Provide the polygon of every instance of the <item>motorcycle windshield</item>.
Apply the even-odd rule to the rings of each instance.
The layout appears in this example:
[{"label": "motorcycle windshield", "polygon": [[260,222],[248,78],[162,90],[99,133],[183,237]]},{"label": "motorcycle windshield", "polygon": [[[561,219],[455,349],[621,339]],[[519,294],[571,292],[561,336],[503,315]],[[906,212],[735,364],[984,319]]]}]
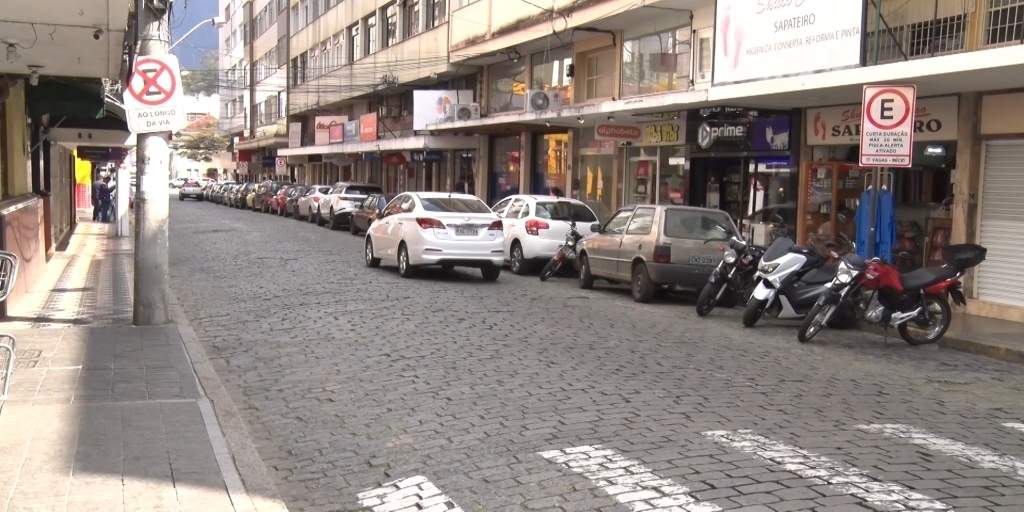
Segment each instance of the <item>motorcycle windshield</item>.
[{"label": "motorcycle windshield", "polygon": [[770,262],[788,254],[790,247],[796,244],[791,239],[784,237],[780,237],[768,247],[761,259],[767,262]]}]

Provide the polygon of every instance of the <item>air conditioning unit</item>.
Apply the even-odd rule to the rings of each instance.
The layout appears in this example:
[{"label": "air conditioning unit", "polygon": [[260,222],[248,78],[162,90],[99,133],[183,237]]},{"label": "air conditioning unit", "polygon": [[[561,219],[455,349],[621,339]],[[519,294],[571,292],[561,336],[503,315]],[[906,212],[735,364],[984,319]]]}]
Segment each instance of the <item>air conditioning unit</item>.
[{"label": "air conditioning unit", "polygon": [[460,121],[476,119],[480,119],[481,117],[480,105],[477,103],[471,103],[469,104],[449,104],[445,106],[445,117],[450,121]]},{"label": "air conditioning unit", "polygon": [[543,112],[553,110],[561,109],[561,91],[532,89],[527,91],[527,95],[526,112]]}]

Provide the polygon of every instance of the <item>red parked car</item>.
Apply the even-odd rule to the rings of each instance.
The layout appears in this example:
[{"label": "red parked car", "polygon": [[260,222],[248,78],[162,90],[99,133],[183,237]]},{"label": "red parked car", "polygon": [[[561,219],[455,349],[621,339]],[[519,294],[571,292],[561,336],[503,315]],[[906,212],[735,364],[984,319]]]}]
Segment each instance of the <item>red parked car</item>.
[{"label": "red parked car", "polygon": [[288,192],[293,186],[282,186],[276,193],[275,195],[268,199],[268,208],[270,213],[282,216],[284,215],[285,208],[284,207]]}]

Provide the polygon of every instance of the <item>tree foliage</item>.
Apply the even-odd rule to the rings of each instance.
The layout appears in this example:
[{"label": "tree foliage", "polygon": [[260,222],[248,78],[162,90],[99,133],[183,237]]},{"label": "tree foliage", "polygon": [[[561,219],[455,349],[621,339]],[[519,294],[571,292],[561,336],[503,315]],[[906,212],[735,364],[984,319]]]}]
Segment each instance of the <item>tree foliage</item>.
[{"label": "tree foliage", "polygon": [[211,96],[218,92],[218,80],[219,74],[218,61],[216,53],[208,53],[203,56],[202,61],[204,69],[187,71],[182,73],[181,79],[184,92],[189,95],[204,95]]},{"label": "tree foliage", "polygon": [[225,151],[229,145],[227,140],[218,133],[216,124],[210,124],[198,132],[184,138],[180,143],[178,149],[178,153],[189,160],[200,162],[211,162],[215,154]]}]

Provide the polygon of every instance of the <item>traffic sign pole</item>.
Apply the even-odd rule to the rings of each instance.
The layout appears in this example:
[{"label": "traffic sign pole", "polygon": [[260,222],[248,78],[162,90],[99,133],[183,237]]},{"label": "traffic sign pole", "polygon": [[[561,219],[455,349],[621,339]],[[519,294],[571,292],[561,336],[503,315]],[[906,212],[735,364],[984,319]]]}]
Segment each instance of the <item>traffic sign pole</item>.
[{"label": "traffic sign pole", "polygon": [[[167,192],[167,184],[170,178],[170,168],[169,131],[150,133],[139,133],[137,137],[137,189],[135,198],[136,212],[134,262],[134,286],[133,323],[137,326],[165,325],[171,323],[169,292],[168,231],[169,196]],[[137,59],[142,59],[146,56],[167,54],[168,48],[168,11],[163,2],[156,3],[150,0],[143,0],[144,7],[139,14],[140,44]]]}]

